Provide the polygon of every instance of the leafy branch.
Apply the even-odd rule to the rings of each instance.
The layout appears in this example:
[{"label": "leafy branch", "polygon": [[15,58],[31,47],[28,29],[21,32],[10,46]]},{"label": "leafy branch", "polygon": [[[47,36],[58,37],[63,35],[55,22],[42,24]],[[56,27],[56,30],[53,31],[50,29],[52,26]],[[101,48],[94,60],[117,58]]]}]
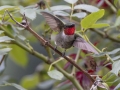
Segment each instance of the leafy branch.
[{"label": "leafy branch", "polygon": [[[52,60],[48,58],[42,54],[41,54],[34,50],[29,49],[28,47],[19,42],[15,41],[12,42],[17,45],[23,49],[27,51],[33,55],[44,61],[46,63],[50,65],[53,63],[51,62]],[[76,80],[71,78],[73,77],[71,76],[65,71],[63,69],[56,65],[52,65],[56,68],[58,69],[56,70],[60,70],[58,71],[63,72],[61,73],[65,75],[64,76],[70,80],[74,81],[73,83],[76,87],[77,88],[81,90],[82,90],[82,86],[81,88],[79,84],[79,87],[77,83],[79,82],[76,82]],[[5,34],[12,38],[14,38],[14,36],[7,31],[10,31],[2,26],[0,26],[1,29],[5,31]],[[62,53],[61,54],[62,56]]]},{"label": "leafy branch", "polygon": [[[48,42],[43,38],[31,29],[29,25],[25,16],[24,14],[24,16],[25,22],[26,20],[26,25],[23,25],[15,20],[9,12],[7,10],[7,12],[13,21],[17,22],[15,23],[22,27],[26,29],[31,33],[41,42],[45,45],[49,47],[55,51],[57,53],[62,56],[62,53],[59,51],[54,49],[54,47]],[[46,63],[51,64],[52,62],[45,57],[45,56],[40,54],[37,52],[33,50],[29,49],[20,43],[15,41],[14,42],[14,43],[28,51],[34,55],[40,58],[46,62]],[[73,60],[65,56],[62,57],[64,58],[78,69],[83,72],[86,76],[90,78],[92,82],[94,82],[93,78],[85,71],[78,66]],[[78,86],[76,79],[73,78],[73,75],[72,77],[68,75],[70,74],[67,74],[64,70],[59,67],[55,65],[52,66],[54,66],[61,72],[69,79],[70,79],[77,88],[81,88],[82,87]],[[15,38],[9,33],[8,33],[6,29],[2,26],[1,25],[1,29],[5,30],[5,33],[9,36],[13,38]]]}]

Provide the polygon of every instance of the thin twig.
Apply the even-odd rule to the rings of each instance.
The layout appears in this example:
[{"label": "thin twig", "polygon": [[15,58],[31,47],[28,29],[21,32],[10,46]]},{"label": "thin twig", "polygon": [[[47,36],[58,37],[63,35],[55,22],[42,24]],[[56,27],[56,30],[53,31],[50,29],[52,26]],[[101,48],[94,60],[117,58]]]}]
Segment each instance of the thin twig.
[{"label": "thin twig", "polygon": [[117,13],[117,10],[114,6],[109,0],[105,0],[105,1],[107,4],[108,5],[109,5],[111,9],[112,9],[114,13]]},{"label": "thin twig", "polygon": [[0,67],[1,65],[4,60],[6,56],[5,54],[2,58],[2,60],[0,62]]},{"label": "thin twig", "polygon": [[[115,38],[110,35],[109,35],[106,33],[105,35],[105,33],[99,30],[93,29],[89,29],[94,32],[95,32],[101,36],[110,40],[114,42],[116,42],[120,43],[120,40]],[[107,34],[107,38],[106,35],[106,34]]]}]

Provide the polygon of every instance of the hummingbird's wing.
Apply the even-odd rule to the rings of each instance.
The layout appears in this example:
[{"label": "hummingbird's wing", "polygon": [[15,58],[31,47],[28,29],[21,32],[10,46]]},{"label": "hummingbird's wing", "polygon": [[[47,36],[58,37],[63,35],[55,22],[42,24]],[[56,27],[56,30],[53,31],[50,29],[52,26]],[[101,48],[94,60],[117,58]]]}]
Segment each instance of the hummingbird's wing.
[{"label": "hummingbird's wing", "polygon": [[92,52],[96,54],[98,54],[98,52],[87,42],[81,37],[79,35],[75,34],[75,40],[73,44],[73,46],[87,51]]},{"label": "hummingbird's wing", "polygon": [[52,30],[59,31],[63,28],[65,23],[56,16],[48,12],[44,11],[41,12],[41,13],[45,19],[47,24],[49,25]]}]

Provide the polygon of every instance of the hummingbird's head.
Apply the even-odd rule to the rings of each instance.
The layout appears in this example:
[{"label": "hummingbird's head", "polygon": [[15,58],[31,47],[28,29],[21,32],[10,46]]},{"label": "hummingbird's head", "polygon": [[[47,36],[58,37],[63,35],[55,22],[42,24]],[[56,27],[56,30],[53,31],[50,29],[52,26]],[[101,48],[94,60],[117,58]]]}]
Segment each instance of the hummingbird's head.
[{"label": "hummingbird's head", "polygon": [[64,31],[65,35],[73,35],[75,31],[75,24],[71,23],[67,23],[66,25],[65,23]]}]

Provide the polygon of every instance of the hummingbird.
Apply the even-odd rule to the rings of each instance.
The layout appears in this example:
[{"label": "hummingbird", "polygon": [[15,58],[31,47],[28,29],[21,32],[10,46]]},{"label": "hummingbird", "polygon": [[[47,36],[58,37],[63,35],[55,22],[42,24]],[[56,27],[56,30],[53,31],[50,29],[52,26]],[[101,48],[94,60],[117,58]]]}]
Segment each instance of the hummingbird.
[{"label": "hummingbird", "polygon": [[89,52],[91,52],[97,54],[99,53],[87,42],[79,35],[75,33],[75,24],[72,22],[66,22],[66,20],[62,20],[58,17],[57,16],[52,14],[52,13],[45,11],[41,11],[41,13],[45,19],[46,22],[50,27],[53,31],[57,31],[58,33],[55,37],[55,46],[56,44],[55,50],[57,47],[58,46],[59,46],[65,49],[64,53],[65,55],[66,49],[68,49],[72,47],[72,46],[75,47],[79,48],[80,49],[85,50]]}]

